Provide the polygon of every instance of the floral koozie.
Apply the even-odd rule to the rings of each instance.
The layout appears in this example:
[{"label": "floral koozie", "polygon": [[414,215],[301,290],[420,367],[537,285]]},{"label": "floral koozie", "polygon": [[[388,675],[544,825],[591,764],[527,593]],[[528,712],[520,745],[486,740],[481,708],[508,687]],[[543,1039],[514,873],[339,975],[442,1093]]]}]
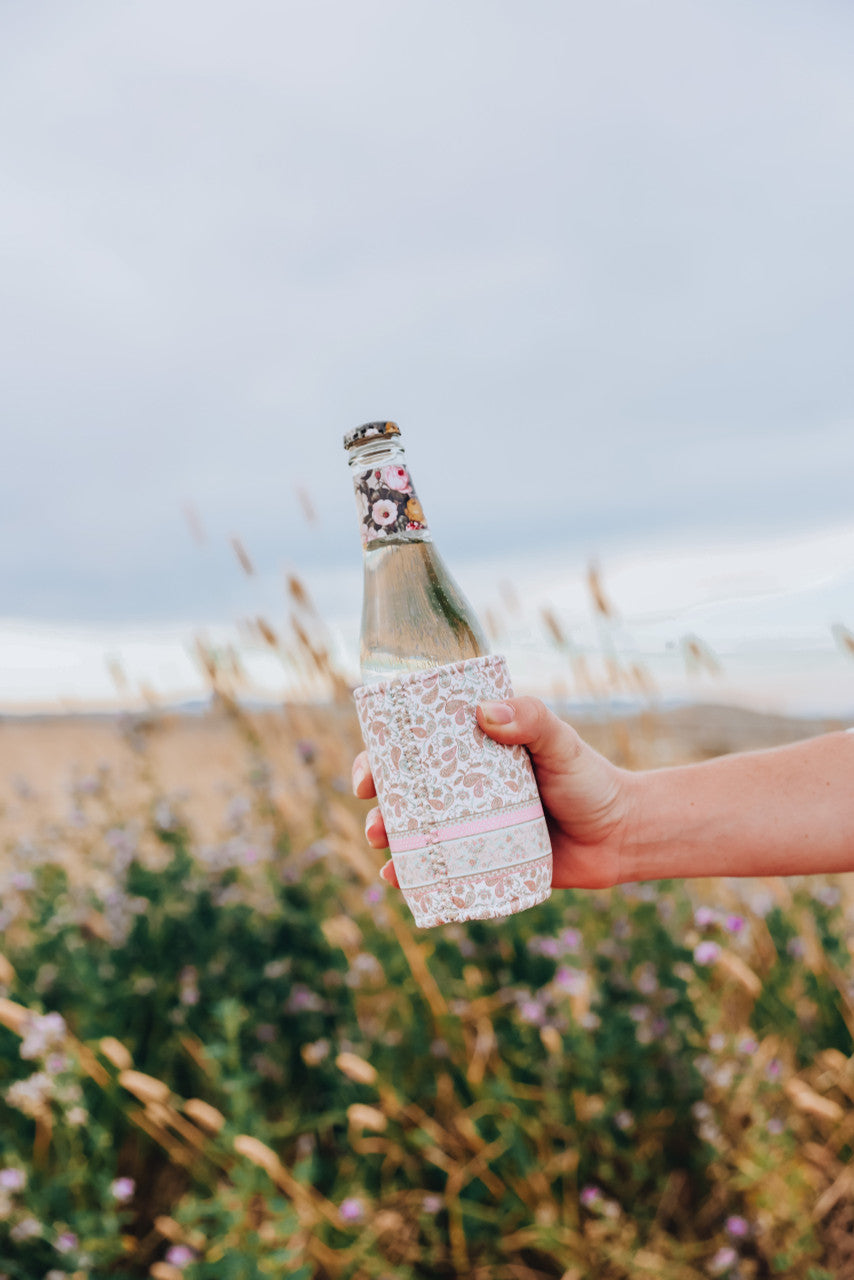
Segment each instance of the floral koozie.
[{"label": "floral koozie", "polygon": [[504,916],[535,905],[551,895],[552,861],[550,840],[528,753],[524,747],[498,744],[484,734],[475,721],[476,703],[513,696],[505,659],[487,655],[357,688],[354,695],[399,883],[419,927]]}]

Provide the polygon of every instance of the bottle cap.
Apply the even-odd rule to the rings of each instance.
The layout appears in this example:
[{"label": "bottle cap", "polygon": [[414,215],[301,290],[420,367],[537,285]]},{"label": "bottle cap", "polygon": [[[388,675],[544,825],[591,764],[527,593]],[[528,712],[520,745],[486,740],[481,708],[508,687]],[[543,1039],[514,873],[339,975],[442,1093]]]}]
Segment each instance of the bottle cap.
[{"label": "bottle cap", "polygon": [[372,438],[389,438],[401,435],[400,429],[395,422],[371,422],[358,427],[345,434],[344,439],[344,448],[348,450],[354,446]]}]

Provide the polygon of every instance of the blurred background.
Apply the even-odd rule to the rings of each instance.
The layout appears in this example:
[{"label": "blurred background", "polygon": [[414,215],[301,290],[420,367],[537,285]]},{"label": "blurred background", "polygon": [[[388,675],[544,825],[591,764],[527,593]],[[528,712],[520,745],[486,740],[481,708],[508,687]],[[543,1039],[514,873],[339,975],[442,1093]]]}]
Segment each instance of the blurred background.
[{"label": "blurred background", "polygon": [[845,2],[488,0],[186,0],[44,2],[0,7],[0,1280],[710,1280],[854,1280],[854,887],[851,875],[666,881],[560,894],[506,919],[419,931],[363,838],[366,805],[351,794],[362,562],[343,433],[368,419],[399,421],[415,486],[437,543],[523,691],[547,696],[612,761],[647,769],[800,739],[854,721],[854,8]]},{"label": "blurred background", "polygon": [[593,563],[610,600],[609,646],[644,670],[662,700],[715,701],[804,714],[854,717],[854,511],[854,370],[849,353],[854,321],[853,13],[842,4],[541,3],[533,14],[514,4],[196,2],[121,6],[91,1],[4,9],[0,42],[2,304],[0,334],[5,446],[0,482],[0,708],[8,712],[194,701],[207,695],[195,648],[199,635],[240,655],[246,698],[278,699],[296,678],[246,622],[259,616],[287,627],[287,576],[297,574],[324,620],[337,662],[355,679],[361,584],[360,546],[341,435],[361,421],[391,416],[403,427],[411,470],[439,546],[526,690],[584,701],[565,656],[602,654],[601,619],[587,585]]}]

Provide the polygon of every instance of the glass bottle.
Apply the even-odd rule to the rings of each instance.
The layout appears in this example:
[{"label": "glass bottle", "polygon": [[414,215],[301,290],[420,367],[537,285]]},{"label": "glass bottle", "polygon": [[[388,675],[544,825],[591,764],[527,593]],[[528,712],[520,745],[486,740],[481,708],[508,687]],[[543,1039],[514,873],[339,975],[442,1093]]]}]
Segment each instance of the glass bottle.
[{"label": "glass bottle", "polygon": [[488,653],[488,645],[476,615],[436,550],[407,468],[399,427],[393,422],[372,422],[356,428],[344,437],[355,488],[364,554],[364,587],[360,649],[362,682],[369,684],[402,673],[419,671]]}]

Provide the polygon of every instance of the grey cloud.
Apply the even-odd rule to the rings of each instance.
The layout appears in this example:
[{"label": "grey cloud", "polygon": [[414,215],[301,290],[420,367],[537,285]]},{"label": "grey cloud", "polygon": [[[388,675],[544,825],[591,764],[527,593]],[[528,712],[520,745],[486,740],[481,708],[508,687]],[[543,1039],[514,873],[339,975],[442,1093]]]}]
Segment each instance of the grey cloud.
[{"label": "grey cloud", "polygon": [[[226,538],[238,531],[268,573],[287,563],[359,564],[341,434],[357,421],[388,414],[402,422],[427,512],[461,554],[562,540],[584,546],[642,531],[819,522],[848,512],[854,384],[847,337],[854,328],[854,255],[851,248],[854,13],[826,2],[812,6],[540,5],[533,16],[512,4],[193,2],[177,7],[159,0],[143,6],[49,4],[0,18],[0,112],[15,125],[2,138],[0,358],[7,458],[0,484],[0,557],[5,613],[92,617],[226,612],[232,603]],[[195,501],[219,550],[202,566],[180,515],[183,501]],[[309,489],[323,520],[307,530],[293,492],[297,483]]]}]

